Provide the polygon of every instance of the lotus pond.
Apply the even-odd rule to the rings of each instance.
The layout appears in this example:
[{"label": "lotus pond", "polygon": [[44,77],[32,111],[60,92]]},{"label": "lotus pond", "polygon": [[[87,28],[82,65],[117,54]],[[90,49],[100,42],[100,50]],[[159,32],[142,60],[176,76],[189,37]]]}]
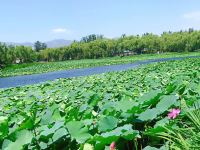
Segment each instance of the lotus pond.
[{"label": "lotus pond", "polygon": [[110,65],[121,64],[133,63],[137,61],[144,60],[162,58],[178,57],[191,56],[200,56],[200,52],[198,51],[198,52],[177,53],[173,53],[153,54],[146,54],[129,56],[121,57],[117,56],[117,57],[104,58],[98,59],[92,59],[76,60],[72,60],[56,62],[37,62],[31,63],[17,64],[9,65],[6,67],[2,69],[0,67],[0,77],[4,77],[13,76],[23,75],[36,74],[49,72],[63,70],[67,70],[81,68],[85,68],[90,67]]},{"label": "lotus pond", "polygon": [[[163,132],[165,126],[176,128],[183,125],[179,123],[184,120],[185,116],[184,107],[191,107],[195,104],[200,102],[200,59],[194,58],[192,59],[186,59],[179,61],[164,62],[143,66],[137,69],[119,72],[114,72],[92,76],[57,80],[40,84],[0,90],[0,147],[5,150],[30,149],[56,149],[63,150],[65,149],[74,150],[78,149],[83,150],[98,150],[111,149],[110,144],[114,142],[114,149],[121,150],[125,149],[129,150],[152,149],[169,149],[167,145],[169,142],[157,136],[158,133]],[[173,108],[181,111],[172,119],[168,118],[169,113]]]}]

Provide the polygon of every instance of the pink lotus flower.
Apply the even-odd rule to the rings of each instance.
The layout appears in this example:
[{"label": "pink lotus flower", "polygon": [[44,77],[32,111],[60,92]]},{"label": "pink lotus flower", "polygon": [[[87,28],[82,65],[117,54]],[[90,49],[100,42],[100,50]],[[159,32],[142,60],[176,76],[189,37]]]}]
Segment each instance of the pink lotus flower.
[{"label": "pink lotus flower", "polygon": [[115,142],[112,142],[110,145],[110,150],[115,150],[115,146],[116,146]]},{"label": "pink lotus flower", "polygon": [[179,109],[171,109],[173,110],[168,113],[168,118],[170,119],[174,119],[180,114],[181,110]]}]

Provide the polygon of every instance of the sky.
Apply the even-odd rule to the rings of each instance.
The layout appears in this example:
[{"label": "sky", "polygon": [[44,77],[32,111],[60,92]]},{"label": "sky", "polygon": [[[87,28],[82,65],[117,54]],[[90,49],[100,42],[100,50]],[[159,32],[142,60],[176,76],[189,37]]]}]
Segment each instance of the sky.
[{"label": "sky", "polygon": [[160,34],[164,31],[178,31],[188,29],[190,27],[200,31],[200,0],[1,0],[0,5],[0,41],[5,42],[35,42],[36,40],[47,41],[56,39],[77,40],[84,36],[91,34],[102,34],[106,37],[111,38],[115,38],[121,36],[122,34],[133,35],[149,32],[157,34]]}]

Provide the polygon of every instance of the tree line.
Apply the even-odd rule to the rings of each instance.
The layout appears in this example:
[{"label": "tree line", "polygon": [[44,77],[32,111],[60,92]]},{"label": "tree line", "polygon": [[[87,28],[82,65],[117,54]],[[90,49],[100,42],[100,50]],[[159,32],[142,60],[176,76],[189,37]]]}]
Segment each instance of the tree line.
[{"label": "tree line", "polygon": [[63,47],[57,48],[47,48],[45,44],[37,42],[35,43],[35,47],[33,50],[31,47],[19,46],[11,46],[13,45],[8,46],[0,42],[0,63],[2,67],[8,64],[12,64],[17,62],[20,63],[25,63],[37,61],[61,61],[75,59],[93,59],[105,57],[121,56],[128,52],[132,54],[138,54],[172,52],[191,52],[200,49],[200,31],[192,30],[194,29],[190,29],[186,31],[172,32],[164,32],[160,35],[150,33],[146,33],[142,35],[138,35],[126,36],[124,33],[120,38],[112,39],[104,38],[103,35],[96,35],[94,34],[84,37],[79,41],[74,41],[71,45]]}]

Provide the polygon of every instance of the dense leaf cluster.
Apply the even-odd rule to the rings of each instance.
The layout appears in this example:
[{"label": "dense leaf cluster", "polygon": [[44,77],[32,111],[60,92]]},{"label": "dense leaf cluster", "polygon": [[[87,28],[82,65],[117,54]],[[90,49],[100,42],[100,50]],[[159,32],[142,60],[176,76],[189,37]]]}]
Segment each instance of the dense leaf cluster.
[{"label": "dense leaf cluster", "polygon": [[88,42],[84,42],[85,40],[79,42],[75,42],[70,45],[66,47],[56,48],[47,49],[41,52],[41,60],[49,61],[53,61],[73,59],[97,58],[107,57],[128,55],[135,54],[151,53],[174,52],[188,52],[194,51],[200,49],[200,31],[194,31],[189,30],[184,32],[183,31],[179,32],[164,32],[161,36],[157,35],[148,33],[140,36],[139,35],[135,36],[125,36],[125,35],[120,38],[115,39],[97,38]]},{"label": "dense leaf cluster", "polygon": [[166,116],[170,109],[176,107],[182,109],[187,104],[189,107],[200,100],[200,59],[186,59],[181,61],[173,61],[154,64],[134,70],[124,71],[71,79],[61,79],[54,81],[36,85],[0,90],[0,145],[2,149],[11,150],[15,147],[19,149],[82,149],[86,147],[93,147],[97,150],[101,150],[107,147],[111,143],[115,141],[118,149],[144,148],[146,145],[158,147],[165,143],[163,140],[154,137],[156,133],[163,131],[163,125],[174,126],[180,124],[180,119],[184,120],[184,112],[174,120],[169,120]]},{"label": "dense leaf cluster", "polygon": [[0,43],[0,68],[4,66],[9,64],[22,63],[32,62],[37,60],[37,58],[35,52],[36,51],[33,51],[31,47],[19,46],[11,46],[13,45],[8,46],[4,44]]},{"label": "dense leaf cluster", "polygon": [[196,56],[200,56],[200,52],[179,53],[174,53],[173,51],[173,53],[153,54],[149,54],[135,55],[123,57],[118,57],[120,56],[106,58],[96,59],[87,59],[75,60],[71,60],[56,62],[43,62],[16,64],[14,64],[7,66],[1,70],[0,71],[0,77],[4,77],[21,75],[36,74],[49,72],[54,71],[65,70],[81,68],[85,68],[99,66],[103,66],[119,64],[124,64],[133,63],[137,61],[139,61],[151,59],[158,59],[162,58],[179,57]]},{"label": "dense leaf cluster", "polygon": [[151,53],[174,52],[188,52],[194,51],[200,49],[200,31],[195,31],[191,29],[189,31],[171,32],[165,32],[161,35],[157,35],[149,33],[144,34],[140,36],[139,35],[135,36],[129,36],[123,35],[122,37],[115,39],[109,39],[105,38],[101,35],[90,35],[84,38],[79,42],[74,41],[71,45],[65,47],[55,48],[48,48],[39,52],[32,51],[30,48],[20,47],[10,47],[0,44],[0,64],[8,64],[15,63],[17,59],[22,60],[19,62],[29,62],[37,60],[38,61],[61,61],[73,59],[99,58],[106,57],[120,56],[136,54]]}]

